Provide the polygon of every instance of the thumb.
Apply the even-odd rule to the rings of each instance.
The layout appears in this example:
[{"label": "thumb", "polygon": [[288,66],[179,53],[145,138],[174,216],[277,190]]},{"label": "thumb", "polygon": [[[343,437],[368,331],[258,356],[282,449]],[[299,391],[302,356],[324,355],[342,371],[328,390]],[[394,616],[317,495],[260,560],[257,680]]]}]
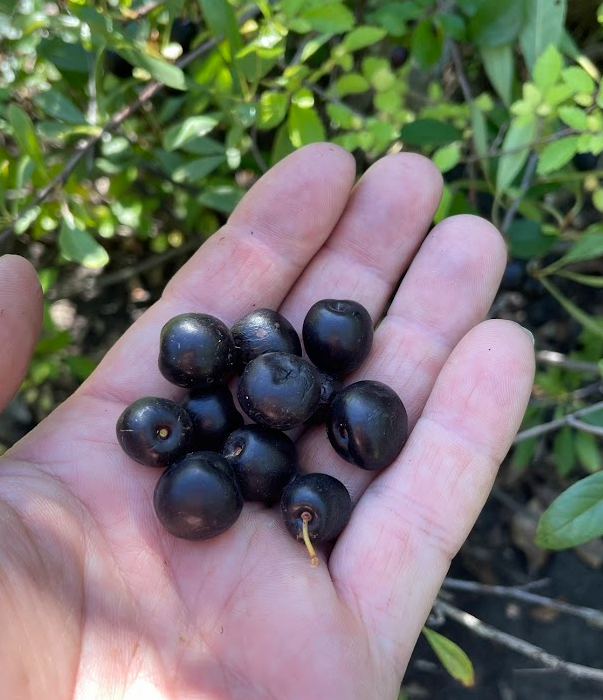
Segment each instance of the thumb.
[{"label": "thumb", "polygon": [[36,272],[31,264],[22,257],[14,255],[5,255],[0,257],[0,412],[17,392],[26,374],[35,344],[39,335],[42,321],[42,293]]}]

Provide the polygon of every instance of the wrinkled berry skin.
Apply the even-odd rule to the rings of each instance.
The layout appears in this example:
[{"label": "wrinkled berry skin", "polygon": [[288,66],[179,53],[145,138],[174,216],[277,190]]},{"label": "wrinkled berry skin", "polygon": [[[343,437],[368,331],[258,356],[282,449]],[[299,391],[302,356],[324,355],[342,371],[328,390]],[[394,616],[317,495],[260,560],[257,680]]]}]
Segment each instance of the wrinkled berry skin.
[{"label": "wrinkled berry skin", "polygon": [[307,511],[312,517],[308,524],[308,532],[310,539],[316,542],[324,542],[333,540],[338,537],[349,521],[352,509],[351,499],[349,493],[343,483],[327,474],[312,473],[297,476],[284,490],[281,501],[281,511],[285,525],[289,533],[296,539],[302,539],[302,514]]},{"label": "wrinkled berry skin", "polygon": [[288,430],[301,424],[310,418],[319,405],[321,392],[319,381],[313,367],[300,357],[286,353],[277,352],[261,355],[249,363],[240,378],[237,391],[239,403],[243,411],[256,423],[281,430]]},{"label": "wrinkled berry skin", "polygon": [[228,328],[222,321],[208,314],[186,313],[173,318],[165,324],[161,332],[160,341],[159,368],[164,377],[173,384],[183,387],[200,389],[213,387],[217,384],[225,383],[233,375],[235,354],[233,339]]},{"label": "wrinkled berry skin", "polygon": [[183,405],[190,416],[193,424],[193,450],[210,450],[220,451],[229,434],[244,424],[243,416],[236,409],[230,390],[222,386],[215,389],[200,391],[193,390]]},{"label": "wrinkled berry skin", "polygon": [[320,369],[333,375],[339,375],[351,372],[359,367],[367,357],[372,347],[373,335],[373,327],[371,318],[367,310],[360,304],[354,301],[326,299],[313,304],[304,320],[302,333],[304,345],[309,358]]},{"label": "wrinkled berry skin", "polygon": [[176,403],[168,399],[151,397],[146,397],[137,400],[125,409],[118,420],[116,430],[118,442],[126,454],[139,463],[154,467],[164,467],[175,462],[190,449],[192,436],[192,422],[186,411]]},{"label": "wrinkled berry skin", "polygon": [[307,422],[308,425],[317,425],[326,422],[329,407],[335,396],[342,388],[343,384],[340,378],[331,375],[317,368],[314,368],[320,384],[321,392],[321,396],[318,408],[313,414]]},{"label": "wrinkled berry skin", "polygon": [[270,352],[284,352],[300,356],[302,355],[301,342],[297,333],[289,321],[283,316],[277,312],[269,309],[257,309],[238,321],[231,330],[236,350],[236,360],[237,370],[240,374],[250,361],[263,354]]},{"label": "wrinkled berry skin", "polygon": [[223,456],[213,452],[204,451],[190,454],[164,472],[156,485],[153,503],[158,518],[167,531],[177,538],[192,540],[205,540],[218,536],[232,526],[239,516],[243,506],[243,498],[231,468]]},{"label": "wrinkled berry skin", "polygon": [[286,485],[291,481],[297,470],[298,462],[296,449],[292,440],[283,432],[257,425],[247,425],[231,433],[224,446],[223,453],[233,469],[245,501],[260,501],[268,505],[278,502]]},{"label": "wrinkled berry skin", "polygon": [[406,410],[399,396],[390,387],[380,382],[368,380],[354,383],[340,391],[331,404],[327,419],[327,432],[329,440],[336,451],[343,459],[363,469],[372,471],[385,468],[394,461],[401,451],[407,439],[408,433],[408,422]]}]

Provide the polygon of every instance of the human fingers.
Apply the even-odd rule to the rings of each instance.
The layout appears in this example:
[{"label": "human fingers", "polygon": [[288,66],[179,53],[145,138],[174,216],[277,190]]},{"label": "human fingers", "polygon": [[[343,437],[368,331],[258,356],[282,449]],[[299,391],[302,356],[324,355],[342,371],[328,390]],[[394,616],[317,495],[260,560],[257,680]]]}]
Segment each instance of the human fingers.
[{"label": "human fingers", "polygon": [[467,536],[485,502],[498,468],[509,448],[524,415],[534,376],[534,347],[526,332],[513,322],[493,320],[482,323],[467,334],[452,353],[438,377],[432,392],[399,460],[375,479],[357,504],[351,520],[332,553],[329,564],[332,577],[341,596],[363,620],[376,643],[375,651],[402,673],[416,639],[454,556]]},{"label": "human fingers", "polygon": [[17,391],[26,374],[41,327],[42,317],[42,294],[37,275],[32,265],[22,257],[14,255],[5,255],[0,258],[0,346],[3,350],[0,354],[0,411],[4,408]]}]

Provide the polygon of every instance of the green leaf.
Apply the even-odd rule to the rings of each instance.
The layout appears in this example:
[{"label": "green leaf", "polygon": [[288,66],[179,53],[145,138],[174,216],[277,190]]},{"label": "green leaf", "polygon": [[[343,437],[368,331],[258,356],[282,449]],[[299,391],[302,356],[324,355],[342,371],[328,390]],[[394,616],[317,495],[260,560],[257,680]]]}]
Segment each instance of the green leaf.
[{"label": "green leaf", "polygon": [[262,130],[267,130],[278,126],[286,116],[288,104],[288,99],[285,93],[270,91],[265,91],[260,97],[258,121],[258,128]]},{"label": "green leaf", "polygon": [[448,673],[456,680],[460,682],[466,687],[474,687],[475,683],[475,672],[471,661],[465,652],[455,643],[451,640],[437,632],[426,627],[423,627],[423,633],[434,652]]},{"label": "green leaf", "polygon": [[348,73],[341,76],[335,83],[335,88],[340,97],[343,97],[349,94],[355,94],[367,91],[370,87],[368,81],[361,75],[357,73]]},{"label": "green leaf", "polygon": [[544,148],[540,154],[537,169],[538,175],[544,175],[560,169],[570,161],[578,151],[579,137],[574,135],[566,137],[548,144]]},{"label": "green leaf", "polygon": [[25,111],[15,104],[11,104],[7,111],[8,120],[13,131],[14,138],[18,145],[21,152],[29,156],[41,173],[47,176],[42,153],[34,128],[33,122]]},{"label": "green leaf", "polygon": [[78,355],[76,356],[70,356],[65,358],[65,362],[72,374],[77,378],[82,381],[88,378],[96,368],[97,363],[88,357]]},{"label": "green leaf", "polygon": [[514,71],[514,61],[512,45],[509,44],[493,47],[481,47],[481,53],[482,59],[487,76],[498,94],[507,107],[510,105],[512,96],[512,87]]},{"label": "green leaf", "polygon": [[585,231],[572,247],[555,265],[555,267],[560,267],[569,263],[594,259],[603,255],[603,225],[599,224],[594,224]]},{"label": "green leaf", "polygon": [[581,93],[592,93],[595,89],[595,83],[591,76],[582,68],[577,66],[572,66],[562,70],[562,79],[573,89],[574,94]]},{"label": "green leaf", "polygon": [[86,120],[83,114],[75,104],[67,97],[57,90],[52,89],[34,96],[33,102],[48,115],[60,121],[72,124],[85,124]]},{"label": "green leaf", "polygon": [[603,338],[603,326],[591,316],[585,312],[559,291],[560,290],[546,278],[540,277],[539,279],[541,283],[557,300],[565,309],[573,317],[587,329],[598,337]]},{"label": "green leaf", "polygon": [[473,134],[473,142],[477,155],[483,158],[486,156],[488,148],[488,141],[486,121],[484,115],[474,100],[470,105],[470,111]]},{"label": "green leaf", "polygon": [[47,60],[54,64],[59,70],[71,73],[87,74],[89,71],[89,60],[93,56],[79,44],[68,43],[56,37],[50,38],[41,40],[37,47],[38,56]]},{"label": "green leaf", "polygon": [[533,69],[533,81],[540,91],[544,93],[547,89],[555,84],[559,79],[563,65],[563,60],[561,55],[554,45],[549,44],[545,50],[541,53],[537,59]]},{"label": "green leaf", "polygon": [[514,447],[511,462],[511,466],[514,472],[523,472],[531,463],[538,445],[538,441],[534,438],[531,439],[523,440]]},{"label": "green leaf", "polygon": [[603,472],[598,472],[577,482],[557,497],[542,516],[538,525],[536,536],[536,543],[540,546],[547,549],[560,550],[577,546],[603,535]]},{"label": "green leaf", "polygon": [[163,140],[163,147],[168,151],[175,150],[193,139],[204,136],[212,130],[218,122],[216,118],[208,116],[194,116],[186,119],[182,122],[173,126],[166,131]]},{"label": "green leaf", "polygon": [[584,110],[574,106],[563,106],[558,109],[558,115],[561,120],[570,127],[579,131],[586,131],[588,128],[587,116]]},{"label": "green leaf", "polygon": [[104,248],[94,239],[90,233],[77,227],[74,222],[70,224],[64,219],[59,233],[58,244],[59,249],[64,258],[71,261],[76,262],[90,269],[98,269],[104,267],[109,261],[109,256]]},{"label": "green leaf", "polygon": [[302,13],[301,17],[309,23],[312,29],[319,32],[338,33],[345,32],[353,28],[355,21],[353,13],[342,3],[337,2],[333,4],[323,5],[311,8]]},{"label": "green leaf", "polygon": [[497,170],[496,185],[497,192],[504,192],[512,183],[523,167],[528,157],[530,148],[536,132],[536,119],[534,117],[527,119],[513,119],[502,144],[502,152],[513,151],[500,157]]},{"label": "green leaf", "polygon": [[518,36],[523,24],[525,12],[525,0],[508,0],[504,2],[497,0],[483,0],[470,22],[470,31],[476,44],[480,47],[489,46],[498,46],[510,43]]},{"label": "green leaf", "polygon": [[531,0],[526,3],[527,9],[525,20],[519,39],[521,48],[529,70],[533,70],[537,60],[549,44],[556,47],[560,44],[564,27],[567,4],[566,0]]},{"label": "green leaf", "polygon": [[575,462],[575,455],[574,432],[569,426],[565,426],[559,430],[554,439],[553,446],[553,450],[555,459],[556,469],[561,476],[566,477],[570,475],[573,470]]},{"label": "green leaf", "polygon": [[198,0],[199,7],[212,36],[216,38],[222,37],[229,42],[231,49],[231,56],[234,56],[241,47],[242,44],[236,16],[233,9],[226,0]]},{"label": "green leaf", "polygon": [[324,127],[317,112],[314,108],[305,109],[298,106],[299,105],[292,104],[289,111],[288,124],[288,132],[290,140],[295,148],[299,148],[304,145],[315,142],[326,141],[326,135]]},{"label": "green leaf", "polygon": [[509,228],[507,235],[512,255],[521,259],[528,259],[542,254],[549,250],[556,243],[556,238],[552,236],[543,236],[541,229],[541,225],[536,221],[525,219],[516,219]]},{"label": "green leaf", "polygon": [[434,65],[440,58],[443,46],[443,33],[429,20],[422,20],[416,27],[412,35],[411,44],[411,53],[421,68],[428,69]]},{"label": "green leaf", "polygon": [[441,29],[446,37],[449,37],[457,41],[462,41],[465,37],[466,27],[464,19],[455,13],[443,12],[435,15],[434,20]]},{"label": "green leaf", "polygon": [[129,47],[120,47],[119,52],[128,62],[147,71],[155,80],[167,86],[180,90],[186,90],[186,80],[183,71],[178,67],[161,58],[150,55],[144,51]]},{"label": "green leaf", "polygon": [[456,128],[449,124],[435,119],[419,119],[404,125],[401,131],[401,139],[408,144],[419,146],[443,146],[461,139],[462,135]]},{"label": "green leaf", "polygon": [[284,123],[277,130],[273,143],[271,152],[270,161],[271,167],[275,164],[294,151],[295,149],[289,138],[288,127],[288,123]]},{"label": "green leaf", "polygon": [[575,444],[576,454],[580,463],[585,470],[591,473],[599,472],[602,466],[601,455],[598,443],[594,435],[583,431],[577,431],[575,438]]},{"label": "green leaf", "polygon": [[372,45],[381,40],[386,35],[386,31],[382,28],[369,26],[359,26],[347,34],[344,38],[342,43],[346,50],[352,52]]},{"label": "green leaf", "polygon": [[193,182],[198,181],[212,172],[225,161],[225,155],[213,155],[195,159],[175,169],[172,175],[172,179],[176,182]]},{"label": "green leaf", "polygon": [[206,189],[202,195],[200,195],[197,201],[201,204],[207,207],[226,214],[230,214],[234,209],[241,199],[244,193],[240,188],[228,185],[224,185]]},{"label": "green leaf", "polygon": [[442,173],[446,173],[457,165],[461,156],[461,147],[459,143],[452,143],[439,149],[433,154],[432,159],[434,163]]}]

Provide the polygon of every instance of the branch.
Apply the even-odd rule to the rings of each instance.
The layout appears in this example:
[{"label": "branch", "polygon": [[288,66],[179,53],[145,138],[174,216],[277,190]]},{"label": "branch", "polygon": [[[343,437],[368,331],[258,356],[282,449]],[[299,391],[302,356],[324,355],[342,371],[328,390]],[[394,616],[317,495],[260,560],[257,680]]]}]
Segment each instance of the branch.
[{"label": "branch", "polygon": [[[102,139],[104,135],[113,131],[140,108],[143,104],[154,98],[165,86],[157,81],[151,81],[141,92],[135,101],[115,114],[103,128],[95,135],[84,141],[78,150],[67,162],[63,169],[45,186],[37,191],[32,201],[25,207],[21,211],[11,224],[0,232],[0,245],[8,237],[14,233],[15,226],[22,220],[25,215],[47,198],[52,191],[58,186],[63,185],[89,151]],[[188,66],[193,61],[211,51],[222,38],[218,37],[207,40],[177,61],[175,65],[181,68]],[[258,15],[260,11],[258,7],[254,7],[241,15],[239,19],[240,25],[249,19]]]},{"label": "branch", "polygon": [[590,608],[578,606],[529,592],[523,587],[513,587],[497,585],[489,585],[447,577],[442,586],[448,590],[475,593],[507,598],[518,601],[541,606],[563,613],[584,619],[590,624],[599,628],[603,629],[603,612]]},{"label": "branch", "polygon": [[531,152],[521,183],[519,192],[512,202],[507,211],[503,220],[501,227],[503,233],[507,233],[514,220],[520,205],[532,183],[535,173],[538,160],[538,154]]},{"label": "branch", "polygon": [[579,410],[555,420],[527,429],[518,433],[513,441],[514,445],[525,440],[543,435],[569,425],[578,429],[593,432],[593,434],[603,435],[603,429],[578,420],[581,417],[585,416],[603,409],[603,401]]},{"label": "branch", "polygon": [[[526,149],[526,145],[522,145],[516,147],[498,150],[499,149],[494,149],[485,154],[485,156],[468,156],[459,160],[459,163],[467,164],[472,163],[479,162],[480,160],[504,156],[527,150]],[[547,144],[557,141],[566,136],[577,134],[576,130],[570,127],[559,131],[551,136],[537,139],[531,142],[531,146]]]},{"label": "branch", "polygon": [[603,670],[568,662],[526,641],[513,636],[483,622],[476,617],[451,605],[439,598],[435,604],[447,616],[467,628],[479,637],[503,646],[531,659],[546,667],[566,674],[571,677],[603,683]]},{"label": "branch", "polygon": [[455,41],[450,41],[449,48],[456,75],[465,101],[469,103],[473,102],[473,97],[471,91],[470,86],[464,71],[462,60],[458,46]]},{"label": "branch", "polygon": [[598,375],[600,372],[598,364],[593,362],[588,362],[567,357],[561,353],[547,350],[541,350],[536,353],[536,360],[542,364],[560,367],[567,370],[585,373],[590,373]]}]

